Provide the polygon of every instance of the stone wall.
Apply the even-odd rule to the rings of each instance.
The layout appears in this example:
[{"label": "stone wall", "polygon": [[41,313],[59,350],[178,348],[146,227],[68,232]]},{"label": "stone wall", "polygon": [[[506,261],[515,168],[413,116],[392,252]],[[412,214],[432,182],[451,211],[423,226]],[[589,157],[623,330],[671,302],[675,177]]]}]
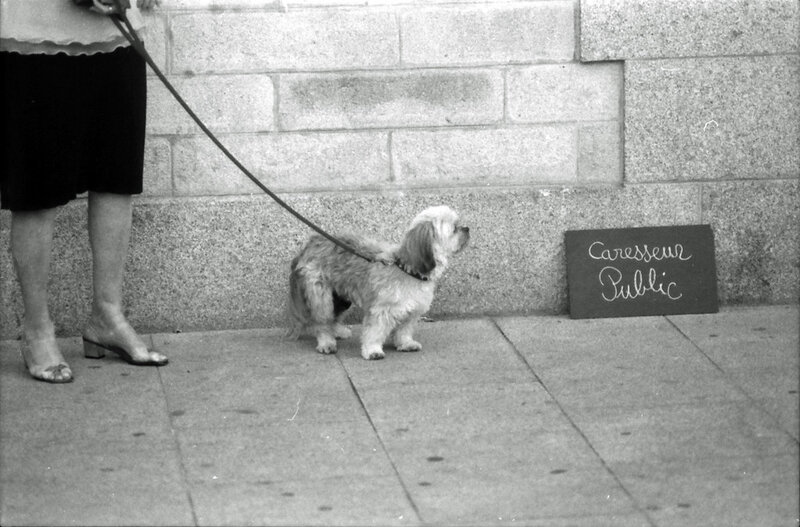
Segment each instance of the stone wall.
[{"label": "stone wall", "polygon": [[[145,35],[148,47],[192,107],[257,177],[325,229],[398,239],[404,225],[423,207],[444,202],[458,209],[473,232],[471,247],[457,259],[432,308],[432,316],[565,311],[567,307],[563,236],[566,229],[710,223],[715,231],[721,301],[725,303],[796,303],[799,289],[800,65],[798,58],[798,5],[795,0],[705,1],[696,0],[380,1],[163,0]],[[154,77],[150,77],[145,195],[136,199],[132,252],[126,280],[128,315],[140,329],[162,331],[283,325],[288,263],[309,231],[268,199],[218,153]],[[61,334],[78,334],[87,314],[90,295],[90,258],[85,231],[85,200],[65,206],[59,217],[51,291],[54,316]],[[16,336],[20,305],[8,252],[0,252],[0,337]],[[8,246],[9,214],[0,214],[0,244]]]}]

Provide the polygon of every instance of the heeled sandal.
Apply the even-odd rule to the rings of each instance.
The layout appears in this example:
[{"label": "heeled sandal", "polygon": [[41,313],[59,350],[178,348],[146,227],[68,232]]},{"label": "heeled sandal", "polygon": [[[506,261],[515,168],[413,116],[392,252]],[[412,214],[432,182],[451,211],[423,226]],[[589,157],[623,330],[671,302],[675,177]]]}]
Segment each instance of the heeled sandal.
[{"label": "heeled sandal", "polygon": [[85,358],[98,359],[104,358],[107,350],[117,355],[129,364],[139,366],[162,366],[166,365],[170,362],[165,356],[163,360],[152,359],[141,361],[134,360],[130,353],[126,350],[118,346],[101,344],[83,337],[84,354]]},{"label": "heeled sandal", "polygon": [[33,369],[29,366],[24,349],[30,347],[30,344],[23,338],[21,345],[20,353],[24,364],[30,376],[35,380],[53,384],[64,384],[73,382],[74,378],[70,366],[64,362],[59,362],[58,364],[47,367],[34,367]]}]

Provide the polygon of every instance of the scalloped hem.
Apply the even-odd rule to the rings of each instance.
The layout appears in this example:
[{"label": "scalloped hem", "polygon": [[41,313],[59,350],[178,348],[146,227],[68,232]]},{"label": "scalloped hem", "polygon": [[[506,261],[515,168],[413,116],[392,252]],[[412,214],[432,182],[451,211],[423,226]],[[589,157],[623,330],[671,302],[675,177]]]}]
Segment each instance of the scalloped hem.
[{"label": "scalloped hem", "polygon": [[[50,54],[65,53],[71,55],[83,55],[111,51],[125,45],[126,40],[108,17],[88,12],[66,0],[31,0],[17,1],[2,0],[3,13],[0,19],[0,50],[16,52],[22,54]],[[145,25],[141,14],[137,8],[130,8],[127,13],[128,19],[136,31],[140,31]]]},{"label": "scalloped hem", "polygon": [[71,56],[90,55],[98,53],[109,53],[119,48],[128,46],[130,44],[122,37],[109,42],[105,42],[89,44],[74,43],[65,45],[45,41],[36,43],[18,41],[14,39],[0,39],[0,51],[16,53],[24,55],[37,54],[54,55],[59,53],[63,53]]}]

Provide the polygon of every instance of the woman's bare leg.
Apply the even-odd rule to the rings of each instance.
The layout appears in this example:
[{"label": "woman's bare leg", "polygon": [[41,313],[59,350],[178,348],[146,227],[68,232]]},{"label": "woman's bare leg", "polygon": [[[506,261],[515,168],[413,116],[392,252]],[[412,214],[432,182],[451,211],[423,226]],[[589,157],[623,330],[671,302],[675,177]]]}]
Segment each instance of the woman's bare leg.
[{"label": "woman's bare leg", "polygon": [[124,314],[122,289],[125,263],[127,259],[132,219],[132,196],[116,194],[89,192],[89,234],[93,257],[93,301],[91,318],[84,332],[84,337],[98,343],[120,347],[127,351],[135,361],[163,360],[163,355],[148,350],[147,346],[128,322]]},{"label": "woman's bare leg", "polygon": [[72,379],[72,373],[58,348],[48,306],[48,284],[56,208],[33,211],[13,211],[12,216],[10,242],[12,256],[22,295],[24,311],[22,327],[23,344],[22,348],[23,358],[32,376],[46,381],[57,382],[65,382]]}]

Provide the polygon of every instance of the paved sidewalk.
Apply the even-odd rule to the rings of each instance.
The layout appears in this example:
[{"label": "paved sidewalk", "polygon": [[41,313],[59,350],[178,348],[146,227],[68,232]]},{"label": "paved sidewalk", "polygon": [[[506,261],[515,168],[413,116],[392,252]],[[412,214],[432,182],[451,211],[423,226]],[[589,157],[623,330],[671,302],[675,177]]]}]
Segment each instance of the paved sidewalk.
[{"label": "paved sidewalk", "polygon": [[96,361],[81,358],[79,338],[61,342],[77,378],[71,385],[56,386],[30,381],[22,366],[16,341],[0,344],[1,524],[132,525],[410,525],[653,526],[798,526],[798,307],[730,308],[717,315],[656,317],[576,321],[563,317],[501,317],[424,323],[417,334],[426,349],[419,353],[388,352],[385,361],[362,361],[355,339],[341,343],[338,356],[317,355],[310,340],[284,341],[280,330],[151,335],[154,344],[168,353],[172,364],[163,368],[137,368],[113,358]]}]

